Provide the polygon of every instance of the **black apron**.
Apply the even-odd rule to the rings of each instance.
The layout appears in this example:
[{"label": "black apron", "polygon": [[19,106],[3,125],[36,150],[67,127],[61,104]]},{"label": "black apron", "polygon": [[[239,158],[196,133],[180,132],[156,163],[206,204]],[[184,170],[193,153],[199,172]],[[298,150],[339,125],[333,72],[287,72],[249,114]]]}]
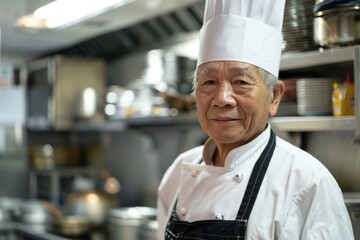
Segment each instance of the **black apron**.
[{"label": "black apron", "polygon": [[245,193],[236,218],[235,220],[218,220],[214,219],[210,220],[205,220],[190,222],[180,220],[176,213],[176,202],[166,229],[165,236],[165,240],[187,240],[191,239],[196,240],[240,240],[245,239],[247,224],[249,217],[253,207],[262,182],[266,172],[274,151],[276,139],[275,134],[271,131],[270,138],[265,148],[256,163],[251,174]]}]

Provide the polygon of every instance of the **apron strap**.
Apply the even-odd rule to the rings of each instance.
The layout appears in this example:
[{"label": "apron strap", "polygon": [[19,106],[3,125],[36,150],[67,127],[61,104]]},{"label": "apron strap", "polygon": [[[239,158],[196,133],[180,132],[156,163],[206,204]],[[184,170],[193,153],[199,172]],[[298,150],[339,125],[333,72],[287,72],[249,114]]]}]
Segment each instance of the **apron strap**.
[{"label": "apron strap", "polygon": [[264,150],[255,164],[250,177],[249,182],[245,191],[245,193],[237,215],[237,219],[242,220],[248,220],[253,207],[264,177],[271,159],[275,148],[276,137],[272,130],[271,131],[270,138]]}]

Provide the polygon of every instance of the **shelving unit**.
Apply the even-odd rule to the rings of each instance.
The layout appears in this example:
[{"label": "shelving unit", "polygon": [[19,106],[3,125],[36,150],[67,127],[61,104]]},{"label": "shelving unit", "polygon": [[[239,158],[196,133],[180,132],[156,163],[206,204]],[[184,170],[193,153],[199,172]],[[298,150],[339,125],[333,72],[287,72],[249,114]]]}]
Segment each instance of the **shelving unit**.
[{"label": "shelving unit", "polygon": [[74,124],[74,130],[77,131],[121,131],[127,128],[131,127],[152,126],[167,125],[165,126],[188,125],[199,125],[196,113],[194,112],[180,114],[174,117],[171,116],[137,117],[122,119],[116,119],[108,120],[103,123],[94,123],[81,121]]},{"label": "shelving unit", "polygon": [[[280,73],[295,72],[305,72],[309,69],[319,68],[338,65],[345,63],[352,66],[354,70],[354,76],[355,90],[357,94],[355,94],[355,107],[356,115],[351,117],[314,116],[275,117],[270,120],[280,131],[355,131],[356,139],[360,140],[360,45],[354,45],[356,46],[340,47],[329,49],[321,49],[313,51],[294,53],[284,53],[281,60]],[[122,131],[129,127],[153,126],[199,124],[195,113],[183,114],[176,117],[152,117],[136,118],[108,120],[104,122],[75,122],[72,129],[74,131]]]},{"label": "shelving unit", "polygon": [[[54,169],[34,170],[36,169],[30,171],[30,197],[44,199],[49,201],[56,206],[58,206],[62,191],[70,191],[73,189],[66,189],[63,185],[64,180],[72,181],[76,175],[80,175],[92,177],[95,180],[98,176],[98,170],[91,168],[81,168],[60,168]],[[47,184],[41,187],[40,183],[45,183]]]},{"label": "shelving unit", "polygon": [[280,71],[285,71],[289,70],[300,69],[310,67],[333,64],[347,62],[353,62],[357,53],[356,52],[360,48],[357,46],[352,46],[348,47],[343,47],[328,49],[322,49],[314,51],[303,52],[295,53],[284,53],[282,57],[280,67]]},{"label": "shelving unit", "polygon": [[350,62],[353,66],[354,70],[355,98],[355,109],[356,115],[349,117],[316,116],[308,117],[301,116],[299,117],[274,117],[271,121],[278,128],[283,131],[354,131],[357,140],[360,139],[360,78],[360,46],[356,45],[355,46],[343,47],[299,53],[285,53],[281,59],[280,72],[292,71],[329,65]]}]

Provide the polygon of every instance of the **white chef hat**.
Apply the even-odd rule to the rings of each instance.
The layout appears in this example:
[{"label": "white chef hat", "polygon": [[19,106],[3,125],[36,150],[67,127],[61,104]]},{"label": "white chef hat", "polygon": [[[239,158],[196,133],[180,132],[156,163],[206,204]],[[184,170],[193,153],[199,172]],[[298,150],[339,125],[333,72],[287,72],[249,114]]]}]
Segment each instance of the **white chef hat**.
[{"label": "white chef hat", "polygon": [[204,22],[200,32],[200,46],[197,66],[203,63],[213,61],[240,61],[249,63],[259,67],[271,73],[275,76],[278,76],[282,47],[282,27],[285,4],[285,0],[207,0],[205,5]]}]

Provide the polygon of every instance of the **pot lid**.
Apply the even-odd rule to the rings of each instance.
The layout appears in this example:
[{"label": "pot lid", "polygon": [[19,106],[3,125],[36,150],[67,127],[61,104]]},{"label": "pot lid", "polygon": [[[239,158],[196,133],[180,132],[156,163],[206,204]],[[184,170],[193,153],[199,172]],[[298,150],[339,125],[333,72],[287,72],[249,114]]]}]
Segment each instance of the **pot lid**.
[{"label": "pot lid", "polygon": [[313,13],[316,13],[320,11],[323,11],[336,8],[355,7],[359,7],[360,5],[360,0],[326,0],[324,1],[320,1],[315,4],[313,11]]}]

